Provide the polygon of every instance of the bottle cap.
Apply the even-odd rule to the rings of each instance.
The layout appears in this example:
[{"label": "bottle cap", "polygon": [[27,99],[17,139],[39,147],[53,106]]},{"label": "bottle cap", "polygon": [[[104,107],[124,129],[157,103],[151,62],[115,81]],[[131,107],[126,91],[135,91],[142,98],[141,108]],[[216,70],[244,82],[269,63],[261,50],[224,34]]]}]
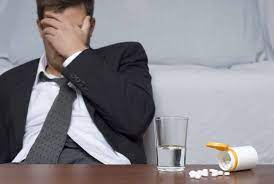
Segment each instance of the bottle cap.
[{"label": "bottle cap", "polygon": [[224,164],[228,165],[232,164],[228,162],[231,161],[230,157],[228,157],[224,155],[221,156],[225,156],[225,162],[222,162],[222,159],[219,160],[219,165],[223,170],[227,171],[231,170],[235,170],[238,166],[238,156],[234,149],[229,145],[224,143],[212,142],[208,142],[206,146],[210,148],[212,148],[222,152],[231,152],[233,159],[233,163],[230,169],[230,165],[229,168],[229,169],[223,167]]},{"label": "bottle cap", "polygon": [[210,148],[211,148],[221,151],[226,151],[230,150],[230,146],[228,144],[215,142],[208,142],[206,146]]}]

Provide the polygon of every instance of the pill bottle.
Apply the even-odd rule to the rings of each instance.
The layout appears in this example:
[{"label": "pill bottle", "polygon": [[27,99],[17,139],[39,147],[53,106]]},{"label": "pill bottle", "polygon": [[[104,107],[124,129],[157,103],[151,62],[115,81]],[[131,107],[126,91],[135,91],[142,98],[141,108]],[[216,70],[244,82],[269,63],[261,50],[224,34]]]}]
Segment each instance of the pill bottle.
[{"label": "pill bottle", "polygon": [[205,146],[221,151],[217,155],[219,167],[224,171],[235,171],[246,170],[250,169],[255,168],[258,161],[258,156],[257,152],[254,147],[250,146],[232,147],[227,144],[222,143],[210,142]]}]

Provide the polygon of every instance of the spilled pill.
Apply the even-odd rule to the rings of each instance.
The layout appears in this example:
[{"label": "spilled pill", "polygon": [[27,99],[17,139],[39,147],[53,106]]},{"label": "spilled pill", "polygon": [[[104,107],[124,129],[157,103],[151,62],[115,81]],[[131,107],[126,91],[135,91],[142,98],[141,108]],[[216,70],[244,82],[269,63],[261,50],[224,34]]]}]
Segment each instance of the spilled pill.
[{"label": "spilled pill", "polygon": [[193,170],[192,169],[189,173],[190,178],[194,178],[198,180],[202,178],[203,177],[208,177],[210,172],[210,176],[214,177],[223,176],[223,175],[228,176],[230,175],[230,172],[225,172],[220,170],[210,169],[203,169],[201,170],[196,170],[198,171]]},{"label": "spilled pill", "polygon": [[223,174],[223,171],[218,171],[217,174],[218,172],[218,176],[223,176],[224,172]]},{"label": "spilled pill", "polygon": [[211,176],[216,177],[218,176],[218,171],[215,171],[211,173]]},{"label": "spilled pill", "polygon": [[201,179],[202,175],[197,172],[195,176],[195,179]]}]

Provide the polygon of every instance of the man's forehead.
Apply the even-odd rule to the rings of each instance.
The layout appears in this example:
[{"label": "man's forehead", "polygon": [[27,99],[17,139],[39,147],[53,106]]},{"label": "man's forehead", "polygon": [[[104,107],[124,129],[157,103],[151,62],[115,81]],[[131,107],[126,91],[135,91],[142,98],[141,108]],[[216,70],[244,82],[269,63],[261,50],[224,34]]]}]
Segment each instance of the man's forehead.
[{"label": "man's forehead", "polygon": [[53,8],[46,8],[44,12],[44,13],[49,12],[51,12],[56,13],[65,18],[73,24],[76,25],[81,26],[82,24],[82,23],[87,15],[87,13],[85,7],[81,6],[72,6],[74,7],[69,7],[63,10],[57,10]]}]

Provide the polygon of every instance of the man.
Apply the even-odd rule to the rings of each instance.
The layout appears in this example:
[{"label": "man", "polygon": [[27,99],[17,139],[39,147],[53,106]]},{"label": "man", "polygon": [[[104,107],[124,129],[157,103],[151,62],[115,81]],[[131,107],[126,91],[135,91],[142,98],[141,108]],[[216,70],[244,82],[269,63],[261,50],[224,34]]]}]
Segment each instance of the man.
[{"label": "man", "polygon": [[95,20],[93,16],[93,10],[94,4],[93,0],[37,0],[38,18],[37,24],[45,47],[45,54],[40,58],[15,68],[7,72],[0,77],[0,150],[0,163],[47,164],[140,164],[146,163],[142,137],[154,115],[154,104],[152,95],[151,78],[147,64],[147,57],[143,48],[139,43],[130,42],[117,44],[98,49],[93,49],[88,47],[95,25]]}]

